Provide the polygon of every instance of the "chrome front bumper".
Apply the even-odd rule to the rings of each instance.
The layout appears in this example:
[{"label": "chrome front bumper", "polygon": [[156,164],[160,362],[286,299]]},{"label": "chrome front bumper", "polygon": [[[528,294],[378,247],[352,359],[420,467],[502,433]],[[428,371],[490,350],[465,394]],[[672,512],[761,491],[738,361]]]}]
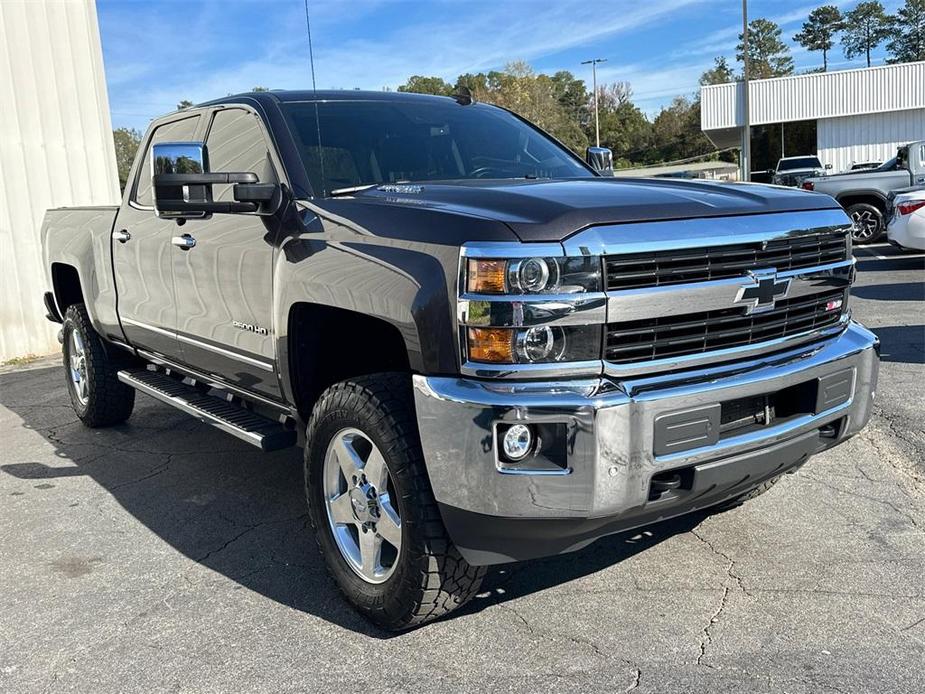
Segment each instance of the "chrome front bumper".
[{"label": "chrome front bumper", "polygon": [[[415,400],[423,449],[433,490],[452,538],[472,563],[494,563],[576,549],[602,535],[709,506],[741,493],[860,431],[870,418],[878,371],[877,336],[858,324],[852,322],[840,335],[821,343],[747,361],[673,374],[615,381],[607,378],[537,383],[492,382],[448,377],[414,376]],[[822,411],[801,415],[709,445],[666,453],[656,438],[656,419],[700,407],[765,394],[839,373],[848,375],[851,389],[846,401]],[[561,470],[514,474],[499,467],[495,434],[498,423],[516,422],[561,424],[566,437],[567,463]],[[710,483],[708,488],[693,486],[692,494],[654,501],[650,499],[651,478],[661,472],[689,467]],[[543,524],[559,540],[543,542]],[[527,543],[523,534],[538,536]]]}]

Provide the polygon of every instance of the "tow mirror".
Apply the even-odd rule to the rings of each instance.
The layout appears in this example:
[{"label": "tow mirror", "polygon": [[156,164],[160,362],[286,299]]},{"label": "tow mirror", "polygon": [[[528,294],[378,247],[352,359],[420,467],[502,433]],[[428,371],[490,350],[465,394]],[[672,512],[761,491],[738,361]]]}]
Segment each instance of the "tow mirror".
[{"label": "tow mirror", "polygon": [[612,152],[609,148],[599,147],[588,147],[586,151],[586,161],[597,173],[613,175],[613,156]]},{"label": "tow mirror", "polygon": [[[245,213],[272,214],[278,208],[280,200],[280,185],[273,183],[260,183],[257,174],[249,172],[209,172],[207,147],[202,142],[169,142],[155,144],[153,148],[152,169],[155,210],[158,217],[175,219],[206,218],[215,213]],[[233,185],[233,201],[214,201],[212,185]]]},{"label": "tow mirror", "polygon": [[823,167],[827,170],[831,170],[833,167],[831,163],[826,163]]}]

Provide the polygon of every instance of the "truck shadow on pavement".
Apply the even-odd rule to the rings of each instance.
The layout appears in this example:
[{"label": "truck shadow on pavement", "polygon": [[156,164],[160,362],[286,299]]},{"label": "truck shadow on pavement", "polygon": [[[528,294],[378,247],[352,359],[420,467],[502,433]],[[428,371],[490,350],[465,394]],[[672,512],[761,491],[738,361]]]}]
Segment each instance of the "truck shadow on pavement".
[{"label": "truck shadow on pavement", "polygon": [[[100,524],[112,515],[112,505],[94,486],[79,482],[88,477],[142,525],[131,531],[131,541],[143,553],[149,532],[201,566],[184,562],[178,565],[188,591],[198,596],[227,588],[200,568],[205,567],[250,590],[289,607],[374,638],[394,636],[370,625],[341,598],[317,551],[305,507],[300,448],[266,455],[231,437],[139,394],[133,415],[126,424],[106,429],[86,430],[72,412],[59,367],[0,374],[0,404],[16,415],[2,433],[7,446],[0,470],[23,484],[8,481],[3,486],[17,496],[54,493],[61,495],[60,513],[74,513],[73,545],[102,559],[96,571],[105,571],[106,562],[125,562],[125,537],[85,527],[87,517]],[[692,530],[705,516],[695,514],[606,538],[575,554],[490,569],[480,595],[457,615],[474,613],[490,605],[566,583],[622,561],[677,534]],[[43,437],[50,447],[38,445],[32,432]],[[151,577],[138,574],[139,583]]]},{"label": "truck shadow on pavement", "polygon": [[877,334],[881,341],[881,361],[888,362],[901,362],[913,364],[925,364],[925,325],[920,324],[916,325],[895,326],[871,328],[873,332]]}]

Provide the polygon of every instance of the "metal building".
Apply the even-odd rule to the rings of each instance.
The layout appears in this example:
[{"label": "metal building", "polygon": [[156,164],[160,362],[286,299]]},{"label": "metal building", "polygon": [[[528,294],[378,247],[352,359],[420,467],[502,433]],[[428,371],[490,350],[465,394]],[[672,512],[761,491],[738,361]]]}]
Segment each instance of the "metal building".
[{"label": "metal building", "polygon": [[42,295],[46,285],[39,232],[46,207],[119,204],[119,186],[97,17],[94,0],[1,0],[0,5],[0,362],[31,354],[39,355],[57,351],[56,328],[44,318]]},{"label": "metal building", "polygon": [[[897,147],[912,141],[925,139],[925,61],[902,64],[750,81],[749,88],[753,180],[759,180],[760,173],[774,167],[779,157],[815,154],[835,172],[846,170],[856,163],[887,160],[895,155]],[[701,87],[701,126],[704,133],[720,148],[740,146],[744,119],[744,90],[742,82]]]}]

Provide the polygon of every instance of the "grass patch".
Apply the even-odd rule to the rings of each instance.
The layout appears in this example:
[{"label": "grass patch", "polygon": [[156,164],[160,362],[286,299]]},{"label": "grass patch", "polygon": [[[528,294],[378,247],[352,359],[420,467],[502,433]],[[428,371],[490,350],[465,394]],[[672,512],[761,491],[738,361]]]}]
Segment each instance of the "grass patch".
[{"label": "grass patch", "polygon": [[8,360],[0,362],[0,367],[15,366],[21,366],[30,364],[40,359],[41,355],[30,354],[12,358]]}]

